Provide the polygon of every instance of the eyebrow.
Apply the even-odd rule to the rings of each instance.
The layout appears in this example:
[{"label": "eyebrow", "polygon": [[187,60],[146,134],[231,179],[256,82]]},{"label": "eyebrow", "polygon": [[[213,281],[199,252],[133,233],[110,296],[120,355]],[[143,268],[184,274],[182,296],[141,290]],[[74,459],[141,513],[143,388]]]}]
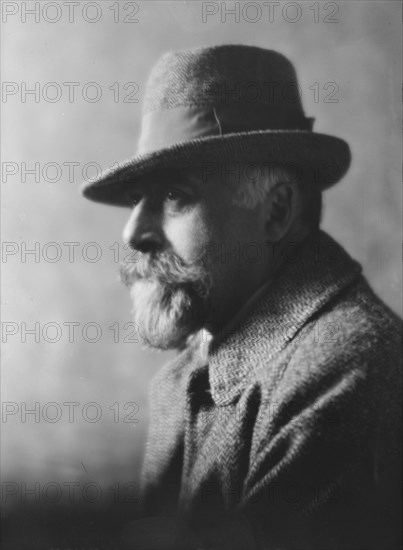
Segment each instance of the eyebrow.
[{"label": "eyebrow", "polygon": [[133,181],[132,184],[128,190],[128,194],[132,195],[136,193],[140,193],[150,189],[155,190],[165,189],[169,185],[176,185],[189,188],[196,189],[201,187],[201,181],[194,174],[184,171],[174,170],[176,171],[158,172],[152,177],[141,179],[137,181]]}]

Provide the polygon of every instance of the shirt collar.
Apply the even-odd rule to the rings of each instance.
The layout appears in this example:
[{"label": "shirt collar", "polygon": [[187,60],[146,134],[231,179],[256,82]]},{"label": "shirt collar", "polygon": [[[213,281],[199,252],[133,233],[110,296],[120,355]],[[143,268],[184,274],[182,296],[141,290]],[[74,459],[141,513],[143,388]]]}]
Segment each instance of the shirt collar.
[{"label": "shirt collar", "polygon": [[[345,250],[321,229],[313,234],[293,249],[291,258],[285,261],[273,280],[269,281],[260,288],[226,327],[218,338],[202,338],[205,342],[201,352],[208,356],[211,395],[217,405],[226,405],[232,402],[253,378],[257,368],[268,368],[269,359],[283,349],[312,315],[345,287],[358,277],[362,270],[361,266],[349,256]],[[262,354],[265,360],[262,366]]]}]

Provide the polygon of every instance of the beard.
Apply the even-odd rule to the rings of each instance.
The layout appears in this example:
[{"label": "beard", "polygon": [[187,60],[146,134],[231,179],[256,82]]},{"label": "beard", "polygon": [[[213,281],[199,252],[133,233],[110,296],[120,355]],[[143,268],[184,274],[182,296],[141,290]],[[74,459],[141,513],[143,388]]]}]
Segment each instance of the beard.
[{"label": "beard", "polygon": [[206,320],[207,304],[211,288],[211,280],[202,260],[191,263],[187,263],[174,253],[162,252],[158,253],[137,254],[135,263],[121,263],[120,268],[120,274],[123,283],[130,288],[130,293],[133,305],[132,312],[133,319],[137,326],[142,343],[148,348],[163,350],[184,348],[189,338],[203,327]]}]

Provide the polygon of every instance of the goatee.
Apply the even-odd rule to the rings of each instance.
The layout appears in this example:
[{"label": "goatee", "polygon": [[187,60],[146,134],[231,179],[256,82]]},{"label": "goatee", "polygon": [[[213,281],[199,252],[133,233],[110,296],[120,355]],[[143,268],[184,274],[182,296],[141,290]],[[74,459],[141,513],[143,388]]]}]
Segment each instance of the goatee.
[{"label": "goatee", "polygon": [[211,288],[211,281],[205,266],[202,260],[191,263],[184,262],[179,256],[172,252],[157,253],[137,254],[135,263],[122,263],[120,267],[121,278],[124,284],[129,287],[133,305],[132,313],[134,321],[137,325],[143,344],[150,348],[163,350],[184,348],[189,337],[200,330],[205,325],[208,299]]}]

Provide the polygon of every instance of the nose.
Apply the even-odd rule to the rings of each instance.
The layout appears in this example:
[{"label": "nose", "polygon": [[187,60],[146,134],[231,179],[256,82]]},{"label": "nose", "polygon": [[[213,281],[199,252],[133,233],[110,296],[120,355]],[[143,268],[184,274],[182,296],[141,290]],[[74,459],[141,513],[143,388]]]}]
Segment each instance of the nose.
[{"label": "nose", "polygon": [[164,243],[164,237],[161,222],[161,215],[144,199],[139,204],[134,207],[129,219],[124,228],[122,236],[124,243],[134,249],[144,253],[156,251],[162,248]]}]

